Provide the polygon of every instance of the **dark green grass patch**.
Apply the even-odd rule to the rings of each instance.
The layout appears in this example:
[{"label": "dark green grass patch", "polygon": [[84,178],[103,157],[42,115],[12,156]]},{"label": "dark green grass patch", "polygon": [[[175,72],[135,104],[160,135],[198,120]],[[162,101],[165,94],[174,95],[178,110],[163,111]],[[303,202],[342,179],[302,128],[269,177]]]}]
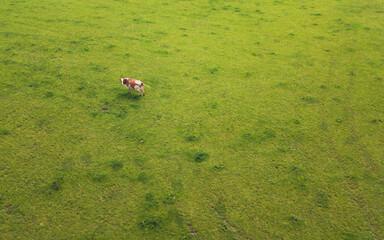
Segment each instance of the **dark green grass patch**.
[{"label": "dark green grass patch", "polygon": [[315,199],[316,205],[320,207],[326,208],[330,207],[329,206],[330,199],[328,195],[322,192],[318,192],[317,194],[316,192]]},{"label": "dark green grass patch", "polygon": [[295,227],[293,228],[298,228],[304,225],[304,221],[300,218],[296,216],[292,215],[288,217],[287,220],[291,226]]},{"label": "dark green grass patch", "polygon": [[216,165],[214,165],[213,164],[212,169],[216,171],[221,171],[227,168],[225,167],[227,166],[220,164]]},{"label": "dark green grass patch", "polygon": [[12,134],[11,133],[9,130],[5,129],[0,129],[0,135],[4,136]]},{"label": "dark green grass patch", "polygon": [[251,132],[246,132],[242,134],[242,138],[250,142],[253,142],[260,143],[269,139],[274,138],[276,137],[276,133],[275,131],[271,129],[268,129],[262,130],[257,129]]},{"label": "dark green grass patch", "polygon": [[164,221],[163,217],[148,215],[150,216],[146,216],[139,220],[138,223],[141,229],[146,230],[144,231],[149,231],[158,229],[162,227]]},{"label": "dark green grass patch", "polygon": [[139,174],[137,178],[138,180],[139,181],[144,183],[149,181],[150,179],[150,177],[147,173],[143,172]]},{"label": "dark green grass patch", "polygon": [[305,102],[311,104],[315,103],[318,101],[313,97],[302,97],[304,98],[300,98]]},{"label": "dark green grass patch", "polygon": [[52,92],[47,92],[44,94],[44,98],[50,98],[54,96],[54,93]]},{"label": "dark green grass patch", "polygon": [[209,154],[203,151],[198,151],[194,156],[194,161],[198,163],[200,163],[204,161],[207,161],[209,157]]},{"label": "dark green grass patch", "polygon": [[100,182],[98,183],[106,181],[108,179],[108,175],[107,172],[103,171],[99,171],[101,172],[93,172],[89,174],[91,178],[92,181],[95,182]]},{"label": "dark green grass patch", "polygon": [[113,160],[109,162],[109,166],[115,171],[117,171],[123,168],[124,164],[122,161],[118,160]]},{"label": "dark green grass patch", "polygon": [[155,209],[159,207],[159,203],[156,201],[155,197],[152,193],[148,193],[144,195],[145,199],[145,208],[149,209],[154,208],[155,208]]},{"label": "dark green grass patch", "polygon": [[61,189],[62,187],[62,185],[64,181],[63,177],[58,177],[54,178],[54,179],[50,185],[50,187],[52,190],[57,191]]},{"label": "dark green grass patch", "polygon": [[216,67],[212,67],[214,68],[210,68],[209,71],[212,75],[213,74],[216,73],[219,69]]},{"label": "dark green grass patch", "polygon": [[165,204],[171,205],[176,203],[176,195],[174,194],[170,194],[172,195],[168,195],[164,197],[162,202]]},{"label": "dark green grass patch", "polygon": [[195,135],[189,135],[185,137],[186,140],[190,142],[194,142],[199,140],[199,137]]}]

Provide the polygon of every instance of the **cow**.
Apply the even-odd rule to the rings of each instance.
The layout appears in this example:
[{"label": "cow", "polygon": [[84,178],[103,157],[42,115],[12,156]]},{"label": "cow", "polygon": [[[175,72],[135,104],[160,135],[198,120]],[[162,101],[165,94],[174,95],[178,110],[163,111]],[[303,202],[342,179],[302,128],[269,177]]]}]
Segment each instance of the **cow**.
[{"label": "cow", "polygon": [[145,96],[144,86],[150,88],[150,87],[139,80],[138,80],[131,78],[120,78],[122,85],[124,85],[128,88],[128,92],[130,93],[130,89],[133,89],[137,90],[140,94],[140,96]]}]

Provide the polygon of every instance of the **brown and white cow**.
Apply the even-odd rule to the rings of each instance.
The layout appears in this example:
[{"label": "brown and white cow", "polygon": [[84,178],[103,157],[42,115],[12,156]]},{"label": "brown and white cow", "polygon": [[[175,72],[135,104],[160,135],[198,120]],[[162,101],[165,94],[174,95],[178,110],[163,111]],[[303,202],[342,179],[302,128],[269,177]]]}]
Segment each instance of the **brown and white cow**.
[{"label": "brown and white cow", "polygon": [[122,85],[124,85],[128,88],[128,92],[130,93],[130,89],[134,89],[136,90],[140,93],[140,97],[141,95],[145,96],[144,86],[149,87],[149,86],[145,84],[139,80],[138,80],[131,78],[120,78]]}]

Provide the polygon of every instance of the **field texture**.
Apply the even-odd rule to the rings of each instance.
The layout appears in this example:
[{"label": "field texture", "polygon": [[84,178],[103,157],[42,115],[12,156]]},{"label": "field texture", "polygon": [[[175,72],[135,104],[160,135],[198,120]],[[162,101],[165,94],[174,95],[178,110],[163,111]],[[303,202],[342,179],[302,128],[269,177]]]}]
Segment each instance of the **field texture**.
[{"label": "field texture", "polygon": [[[289,239],[384,239],[384,1],[342,0],[198,0],[194,1],[160,0],[156,1],[130,0],[1,0],[0,8],[0,239]],[[120,77],[135,77],[150,86],[143,97],[121,85]]]}]

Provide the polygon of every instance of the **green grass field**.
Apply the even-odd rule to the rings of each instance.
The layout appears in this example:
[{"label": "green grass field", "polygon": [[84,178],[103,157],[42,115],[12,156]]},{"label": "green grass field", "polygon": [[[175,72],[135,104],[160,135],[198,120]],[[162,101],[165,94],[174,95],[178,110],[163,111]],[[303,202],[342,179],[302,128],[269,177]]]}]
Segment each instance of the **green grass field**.
[{"label": "green grass field", "polygon": [[[145,1],[133,0],[76,1],[68,0],[2,0],[0,7],[0,239],[220,239],[384,239],[384,5],[382,1],[345,0],[256,0],[198,0],[194,1],[178,0]],[[120,81],[123,76],[139,79],[150,86],[143,97],[133,90],[130,95]]]}]

